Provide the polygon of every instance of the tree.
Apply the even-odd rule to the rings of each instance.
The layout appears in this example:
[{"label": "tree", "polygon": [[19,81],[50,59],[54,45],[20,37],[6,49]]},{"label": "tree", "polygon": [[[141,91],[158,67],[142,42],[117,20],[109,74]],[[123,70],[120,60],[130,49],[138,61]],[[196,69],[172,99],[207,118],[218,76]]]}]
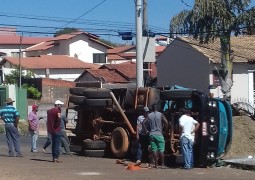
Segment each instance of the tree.
[{"label": "tree", "polygon": [[220,38],[221,54],[221,67],[223,71],[222,75],[218,74],[221,84],[223,93],[225,98],[230,100],[230,91],[233,84],[232,76],[233,66],[233,59],[231,55],[231,47],[230,40],[232,33],[236,36],[242,34],[242,30],[247,28],[249,26],[254,22],[255,11],[255,7],[250,7],[250,0],[195,0],[192,10],[187,11],[183,11],[177,15],[171,20],[170,25],[170,33],[177,32],[183,34],[192,34],[194,38],[199,39],[200,43],[207,43],[214,40],[216,38]]},{"label": "tree", "polygon": [[[33,99],[40,99],[41,97],[41,92],[39,92],[37,88],[34,87],[34,85],[24,84],[23,83],[22,88],[27,89],[27,97]],[[13,70],[8,74],[5,75],[5,83],[8,84],[19,84],[19,78],[20,72],[19,74],[19,69],[15,70]],[[27,71],[26,76],[23,71],[21,77],[24,78],[33,78],[35,77],[33,72],[29,71]]]},{"label": "tree", "polygon": [[76,28],[72,28],[68,27],[66,28],[65,28],[55,32],[54,37],[61,36],[59,35],[66,34],[70,34],[70,33],[79,31],[80,30]]}]

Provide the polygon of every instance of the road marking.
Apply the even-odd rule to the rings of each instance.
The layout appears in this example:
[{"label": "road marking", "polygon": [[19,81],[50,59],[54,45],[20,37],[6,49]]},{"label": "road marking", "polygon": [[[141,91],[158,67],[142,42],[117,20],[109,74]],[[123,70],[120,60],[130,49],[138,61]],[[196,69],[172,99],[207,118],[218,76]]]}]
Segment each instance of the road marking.
[{"label": "road marking", "polygon": [[78,173],[78,175],[90,176],[101,175],[101,173],[97,172],[80,172],[82,173]]}]

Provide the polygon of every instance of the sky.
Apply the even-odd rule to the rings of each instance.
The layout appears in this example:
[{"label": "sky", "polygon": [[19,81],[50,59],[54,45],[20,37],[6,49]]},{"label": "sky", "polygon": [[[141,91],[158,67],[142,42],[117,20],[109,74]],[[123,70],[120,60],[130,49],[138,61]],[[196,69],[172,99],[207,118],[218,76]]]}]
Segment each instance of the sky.
[{"label": "sky", "polygon": [[[5,8],[1,8],[0,13],[0,26],[16,26],[19,31],[23,31],[23,35],[36,36],[52,36],[59,28],[68,27],[72,27],[79,28],[85,31],[93,33],[107,40],[122,42],[121,37],[118,36],[118,32],[130,31],[135,32],[135,0],[1,0],[1,7],[7,7]],[[147,0],[148,7],[147,11],[148,15],[148,24],[152,31],[166,33],[169,31],[169,24],[172,17],[185,9],[190,9],[194,2],[194,0]]]},{"label": "sky", "polygon": [[[126,43],[118,36],[118,32],[135,32],[135,0],[1,0],[0,21],[0,26],[16,26],[20,34],[31,36],[53,36],[54,33],[60,29],[66,27],[71,27],[78,28],[97,35],[106,40],[119,43]],[[148,25],[151,31],[159,33],[169,33],[169,25],[171,18],[183,10],[187,9],[191,9],[194,3],[194,0],[147,0]],[[252,4],[254,5],[255,1],[251,0]]]}]

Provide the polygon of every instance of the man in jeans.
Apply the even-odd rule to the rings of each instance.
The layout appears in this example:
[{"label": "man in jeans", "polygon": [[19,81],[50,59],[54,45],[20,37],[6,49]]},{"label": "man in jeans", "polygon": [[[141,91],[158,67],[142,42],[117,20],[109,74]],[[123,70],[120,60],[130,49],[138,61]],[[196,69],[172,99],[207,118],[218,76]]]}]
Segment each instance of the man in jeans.
[{"label": "man in jeans", "polygon": [[14,101],[10,98],[8,98],[5,103],[6,103],[6,107],[5,105],[0,111],[0,116],[3,120],[5,123],[5,129],[7,141],[9,152],[9,156],[12,157],[14,156],[13,148],[13,144],[14,146],[17,158],[18,157],[23,157],[21,153],[20,146],[19,132],[17,126],[18,128],[19,118],[20,116],[17,110],[13,107],[13,103]]},{"label": "man in jeans", "polygon": [[61,162],[59,159],[60,148],[61,138],[61,110],[62,106],[64,103],[59,100],[56,100],[54,106],[56,106],[52,108],[47,111],[47,129],[49,134],[50,134],[52,142],[52,154],[53,162]]},{"label": "man in jeans", "polygon": [[29,114],[28,119],[29,125],[29,129],[31,137],[31,152],[36,153],[38,152],[37,147],[37,143],[39,132],[38,127],[39,129],[39,120],[37,115],[38,107],[40,106],[36,105],[32,105],[32,110]]},{"label": "man in jeans", "polygon": [[[197,121],[193,119],[190,114],[190,110],[188,109],[182,108],[181,110],[183,113],[179,120],[179,127],[181,135],[180,137],[180,141],[183,159],[184,163],[184,167],[185,169],[189,169],[193,168],[193,148],[194,134],[198,129],[200,125]],[[195,125],[195,129],[194,127]]]}]

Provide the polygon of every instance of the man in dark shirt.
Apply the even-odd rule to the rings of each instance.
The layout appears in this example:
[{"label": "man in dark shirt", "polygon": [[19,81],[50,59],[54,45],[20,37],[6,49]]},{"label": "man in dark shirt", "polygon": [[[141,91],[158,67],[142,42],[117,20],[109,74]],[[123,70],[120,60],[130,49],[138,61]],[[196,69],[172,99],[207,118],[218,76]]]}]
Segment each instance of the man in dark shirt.
[{"label": "man in dark shirt", "polygon": [[61,110],[62,106],[64,103],[59,100],[56,100],[55,103],[55,107],[48,110],[47,113],[47,128],[48,132],[51,136],[52,140],[52,154],[53,162],[60,162],[59,157],[60,150],[61,136]]}]

